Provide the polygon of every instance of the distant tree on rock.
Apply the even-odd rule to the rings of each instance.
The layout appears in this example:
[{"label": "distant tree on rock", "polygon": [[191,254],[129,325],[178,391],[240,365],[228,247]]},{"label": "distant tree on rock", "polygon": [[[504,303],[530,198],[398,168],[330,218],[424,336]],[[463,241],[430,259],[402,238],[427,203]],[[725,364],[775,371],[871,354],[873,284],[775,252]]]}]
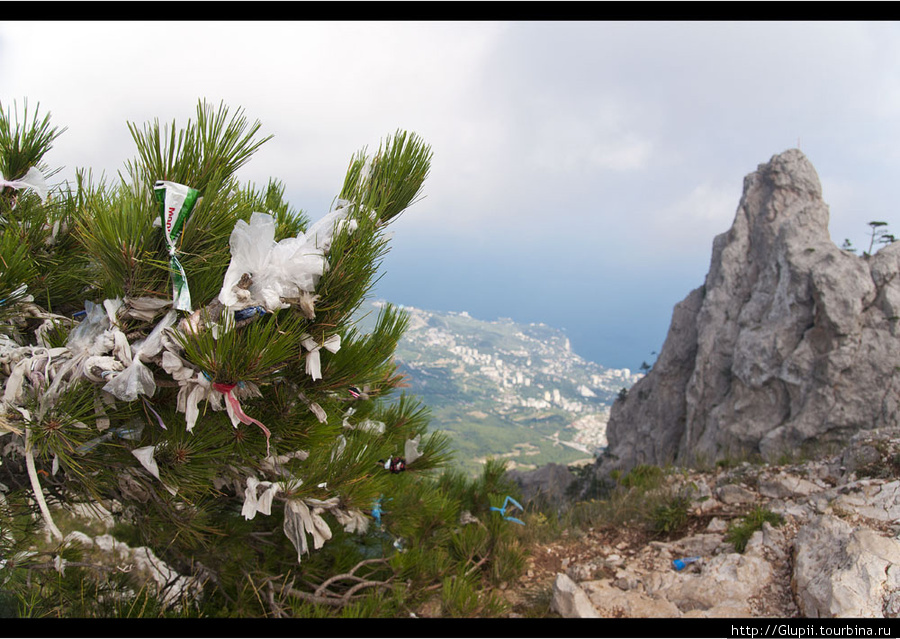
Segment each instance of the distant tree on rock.
[{"label": "distant tree on rock", "polygon": [[895,236],[887,231],[886,227],[888,223],[881,221],[871,221],[867,224],[870,226],[870,243],[868,251],[864,253],[865,258],[871,255],[876,244],[885,245],[892,243],[896,240]]}]

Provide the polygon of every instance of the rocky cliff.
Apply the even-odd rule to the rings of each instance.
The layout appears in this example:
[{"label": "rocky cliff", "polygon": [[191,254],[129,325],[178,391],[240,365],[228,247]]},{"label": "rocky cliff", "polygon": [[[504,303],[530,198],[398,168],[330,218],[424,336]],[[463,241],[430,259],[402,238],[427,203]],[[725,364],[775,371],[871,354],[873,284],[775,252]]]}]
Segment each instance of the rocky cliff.
[{"label": "rocky cliff", "polygon": [[846,440],[858,431],[894,426],[898,424],[900,285],[900,243],[891,244],[871,256],[855,255],[834,245],[828,232],[829,213],[815,168],[799,150],[793,149],[776,156],[745,178],[743,192],[731,229],[714,239],[710,269],[705,282],[675,307],[669,332],[654,368],[613,405],[607,431],[608,453],[597,461],[601,476],[615,468],[628,469],[640,463],[682,465],[756,453],[770,459],[805,448],[820,448]]}]

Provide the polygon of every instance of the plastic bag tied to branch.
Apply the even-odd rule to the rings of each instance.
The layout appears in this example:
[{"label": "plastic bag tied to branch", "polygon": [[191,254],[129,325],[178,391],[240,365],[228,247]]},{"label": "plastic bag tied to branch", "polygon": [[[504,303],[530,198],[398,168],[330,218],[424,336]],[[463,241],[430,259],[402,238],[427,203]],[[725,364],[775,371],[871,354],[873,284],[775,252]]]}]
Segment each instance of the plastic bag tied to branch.
[{"label": "plastic bag tied to branch", "polygon": [[167,491],[174,496],[177,494],[177,489],[163,482],[160,475],[157,463],[154,456],[158,446],[151,445],[133,449],[131,452],[144,468],[147,471],[163,484]]},{"label": "plastic bag tied to branch", "polygon": [[[235,310],[259,305],[270,312],[289,307],[291,299],[302,303],[302,309],[307,316],[314,314],[312,294],[327,266],[326,255],[330,249],[335,234],[347,224],[352,232],[356,227],[356,221],[345,219],[352,208],[346,205],[327,214],[307,231],[296,236],[275,241],[275,219],[269,214],[254,212],[248,222],[241,220],[237,222],[230,238],[231,261],[225,275],[218,299],[227,308]],[[247,275],[252,280],[247,283]]]},{"label": "plastic bag tied to branch", "polygon": [[340,335],[335,334],[326,339],[320,346],[309,334],[304,334],[301,338],[301,344],[307,351],[305,371],[314,381],[322,378],[321,370],[320,349],[324,348],[332,353],[336,353],[341,348],[341,340]]},{"label": "plastic bag tied to branch", "polygon": [[199,415],[199,405],[201,401],[208,400],[211,408],[216,411],[223,410],[223,403],[224,395],[213,390],[211,381],[199,371],[191,367],[175,353],[168,349],[163,352],[161,363],[162,368],[179,384],[179,391],[176,400],[176,411],[185,414],[187,432],[192,432]]},{"label": "plastic bag tied to branch", "polygon": [[[253,519],[258,512],[267,515],[271,515],[271,509],[272,501],[276,494],[282,491],[287,487],[281,482],[261,481],[255,477],[249,476],[246,481],[246,489],[244,495],[244,501],[242,509],[242,516],[248,520]],[[263,488],[262,494],[258,494],[258,488]]]},{"label": "plastic bag tied to branch", "polygon": [[49,187],[40,171],[35,167],[31,167],[22,178],[15,180],[8,180],[0,173],[0,189],[7,187],[17,190],[32,189],[38,194],[42,201],[46,201],[49,194]]},{"label": "plastic bag tied to branch", "polygon": [[[299,563],[302,559],[302,555],[309,552],[308,535],[312,537],[314,549],[320,549],[332,536],[332,531],[322,515],[328,511],[348,533],[365,533],[368,528],[369,520],[360,510],[342,508],[338,496],[323,500],[289,496],[303,483],[300,479],[290,476],[282,481],[266,481],[250,475],[246,480],[242,516],[248,520],[253,519],[257,514],[270,515],[273,501],[276,496],[284,495],[284,516],[283,531],[296,549]],[[306,457],[302,450],[285,457],[293,457],[299,454],[301,459]]]}]

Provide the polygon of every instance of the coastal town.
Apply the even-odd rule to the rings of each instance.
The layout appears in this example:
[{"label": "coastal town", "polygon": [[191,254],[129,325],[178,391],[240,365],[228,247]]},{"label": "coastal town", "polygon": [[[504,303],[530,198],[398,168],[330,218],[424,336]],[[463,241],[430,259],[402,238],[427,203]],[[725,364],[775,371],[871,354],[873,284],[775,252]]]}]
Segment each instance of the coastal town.
[{"label": "coastal town", "polygon": [[[408,379],[409,392],[422,398],[432,410],[432,428],[445,430],[455,437],[464,459],[482,460],[492,456],[508,458],[510,467],[528,468],[552,461],[570,463],[590,459],[606,446],[605,430],[610,406],[622,390],[630,388],[642,375],[627,369],[610,369],[577,356],[563,330],[540,323],[524,324],[505,318],[489,321],[473,318],[466,312],[438,312],[405,306],[410,325],[396,351],[398,363]],[[494,435],[485,439],[486,450],[475,450],[471,444],[482,440],[477,431],[488,428]]]}]

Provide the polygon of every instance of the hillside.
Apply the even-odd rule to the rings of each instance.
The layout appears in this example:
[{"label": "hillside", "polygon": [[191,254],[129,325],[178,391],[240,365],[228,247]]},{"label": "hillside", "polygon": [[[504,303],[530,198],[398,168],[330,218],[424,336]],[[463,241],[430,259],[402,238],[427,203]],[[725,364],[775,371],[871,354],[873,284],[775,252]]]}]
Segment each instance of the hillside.
[{"label": "hillside", "polygon": [[[520,324],[508,319],[489,321],[476,319],[463,312],[441,312],[406,307],[411,323],[395,354],[401,371],[408,377],[409,392],[422,398],[432,411],[431,429],[440,429],[452,436],[459,467],[468,472],[477,472],[488,456],[507,458],[509,468],[531,469],[552,462],[567,464],[592,461],[595,454],[606,445],[605,431],[610,406],[621,389],[630,387],[641,377],[627,369],[609,369],[581,358],[571,350],[569,341],[561,330],[542,324]],[[377,313],[370,313],[360,326],[364,329]],[[363,309],[364,314],[382,303],[377,302]]]}]

